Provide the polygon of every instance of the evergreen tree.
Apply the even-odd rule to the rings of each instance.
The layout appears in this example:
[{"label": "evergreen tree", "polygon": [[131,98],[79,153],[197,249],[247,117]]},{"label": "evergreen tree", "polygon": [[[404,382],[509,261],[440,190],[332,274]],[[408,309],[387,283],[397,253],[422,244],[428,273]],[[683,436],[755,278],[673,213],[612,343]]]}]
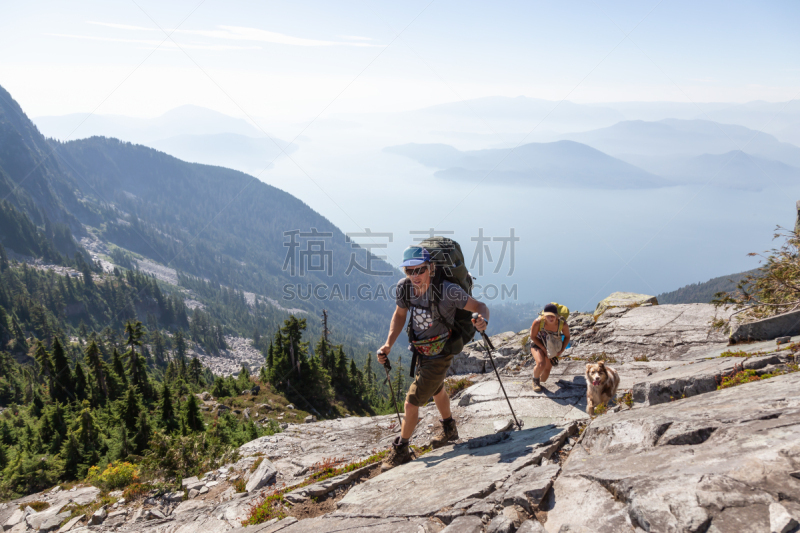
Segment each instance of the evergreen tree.
[{"label": "evergreen tree", "polygon": [[34,356],[35,360],[38,364],[40,377],[47,383],[49,391],[53,389],[53,371],[51,358],[41,342],[37,342],[37,348]]},{"label": "evergreen tree", "polygon": [[138,397],[136,390],[133,386],[129,386],[126,392],[120,412],[120,418],[128,432],[133,433],[137,429],[136,425],[140,410],[141,410]]},{"label": "evergreen tree", "polygon": [[181,330],[178,330],[175,334],[174,338],[175,350],[175,354],[177,359],[182,360],[186,359],[187,352],[187,348],[184,336]]},{"label": "evergreen tree", "polygon": [[160,332],[156,329],[153,333],[153,346],[155,362],[156,366],[160,368],[167,364],[167,359],[165,346],[163,337]]},{"label": "evergreen tree", "polygon": [[81,364],[76,362],[74,375],[75,399],[78,401],[82,401],[88,398],[88,386],[86,377]]},{"label": "evergreen tree", "polygon": [[137,430],[133,439],[133,448],[136,454],[142,455],[146,449],[147,450],[151,435],[151,428],[146,410],[141,410],[137,424]]},{"label": "evergreen tree", "polygon": [[108,389],[104,370],[104,366],[99,348],[95,341],[92,341],[87,348],[85,358],[90,372],[93,378],[93,383],[96,387],[93,396],[93,402],[97,405],[103,404],[108,397]]},{"label": "evergreen tree", "polygon": [[82,461],[82,453],[76,432],[70,431],[60,451],[60,457],[63,462],[64,473],[65,479],[74,479],[78,478],[79,465]]},{"label": "evergreen tree", "polygon": [[189,394],[184,409],[184,415],[183,419],[187,431],[194,432],[200,432],[205,431],[205,427],[202,416],[196,396],[193,394]]},{"label": "evergreen tree", "polygon": [[116,348],[114,348],[112,358],[112,367],[115,374],[118,379],[125,389],[127,388],[128,382],[127,377],[122,360]]},{"label": "evergreen tree", "polygon": [[169,433],[171,433],[178,429],[178,422],[176,419],[172,401],[171,392],[166,382],[163,382],[162,395],[160,407],[160,425]]},{"label": "evergreen tree", "polygon": [[52,356],[53,385],[50,391],[51,400],[63,403],[68,403],[74,399],[74,384],[71,370],[62,345],[57,336],[53,339]]},{"label": "evergreen tree", "polygon": [[121,460],[127,459],[127,458],[132,452],[132,447],[128,435],[128,431],[124,425],[118,427],[118,435],[116,443],[116,459]]},{"label": "evergreen tree", "polygon": [[189,378],[192,383],[196,385],[202,385],[201,377],[202,375],[202,365],[200,361],[197,357],[193,357],[190,364],[189,373]]},{"label": "evergreen tree", "polygon": [[403,405],[404,400],[406,392],[406,388],[401,358],[398,356],[396,369],[394,383],[394,391],[397,398],[398,405]]}]

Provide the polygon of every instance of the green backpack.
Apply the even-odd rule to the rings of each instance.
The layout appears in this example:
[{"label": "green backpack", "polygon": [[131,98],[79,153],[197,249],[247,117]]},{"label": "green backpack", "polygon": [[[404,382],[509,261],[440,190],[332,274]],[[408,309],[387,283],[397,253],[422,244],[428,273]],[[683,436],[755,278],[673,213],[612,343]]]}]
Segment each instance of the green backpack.
[{"label": "green backpack", "polygon": [[[423,241],[418,246],[427,249],[431,256],[431,260],[436,266],[436,273],[432,283],[433,288],[432,293],[431,310],[434,320],[444,321],[438,310],[438,304],[439,298],[442,293],[442,282],[446,281],[456,284],[471,296],[473,285],[473,279],[466,267],[463,253],[459,244],[452,239],[437,236]],[[456,354],[460,352],[465,344],[472,341],[476,331],[472,321],[472,313],[463,309],[457,309],[455,314],[453,323],[444,323],[453,332],[444,349],[450,354]],[[410,307],[410,297],[411,291],[410,280],[406,279],[403,290],[403,298],[407,307]],[[413,330],[410,317],[407,329],[409,340],[413,340]],[[414,375],[414,361],[412,361],[411,376]]]},{"label": "green backpack", "polygon": [[[558,313],[559,324],[558,329],[558,334],[562,334],[563,326],[567,321],[569,317],[570,312],[568,307],[564,305],[559,304],[555,302],[550,302],[557,307]],[[545,322],[544,320],[540,320],[539,332],[540,331],[544,330]],[[539,315],[540,319],[544,317],[543,310]]]}]

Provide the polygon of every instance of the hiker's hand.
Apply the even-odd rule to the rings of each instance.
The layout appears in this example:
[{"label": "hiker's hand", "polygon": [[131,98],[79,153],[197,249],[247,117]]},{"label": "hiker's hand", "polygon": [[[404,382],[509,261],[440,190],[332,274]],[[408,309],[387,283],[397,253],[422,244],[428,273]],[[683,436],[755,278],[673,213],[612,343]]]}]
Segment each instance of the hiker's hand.
[{"label": "hiker's hand", "polygon": [[473,324],[479,332],[484,332],[488,324],[480,314],[479,313],[477,318],[473,318],[472,321]]},{"label": "hiker's hand", "polygon": [[387,360],[392,347],[386,344],[379,349],[376,355],[379,362],[382,366]]}]

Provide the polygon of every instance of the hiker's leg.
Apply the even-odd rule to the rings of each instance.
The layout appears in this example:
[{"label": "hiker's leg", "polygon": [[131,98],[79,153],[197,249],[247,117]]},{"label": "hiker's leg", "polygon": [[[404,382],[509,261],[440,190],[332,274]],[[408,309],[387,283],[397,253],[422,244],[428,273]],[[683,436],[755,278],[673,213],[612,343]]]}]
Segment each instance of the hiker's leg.
[{"label": "hiker's leg", "polygon": [[[543,353],[538,347],[534,345],[531,350],[533,356],[536,363],[533,372],[533,377],[540,380],[544,372],[544,368],[549,364],[549,360],[546,354]],[[549,369],[548,367],[547,375],[549,375]]]},{"label": "hiker's leg", "polygon": [[[552,363],[549,357],[544,357],[545,361],[542,367],[541,376],[540,378],[542,382],[547,380],[551,371],[553,367]],[[538,368],[538,363],[537,366]]]},{"label": "hiker's leg", "polygon": [[452,415],[450,407],[450,399],[447,393],[443,387],[442,390],[437,394],[433,396],[434,401],[442,419],[445,420],[451,417]]},{"label": "hiker's leg", "polygon": [[407,401],[405,403],[405,415],[402,426],[401,437],[404,439],[410,439],[418,422],[419,407]]}]

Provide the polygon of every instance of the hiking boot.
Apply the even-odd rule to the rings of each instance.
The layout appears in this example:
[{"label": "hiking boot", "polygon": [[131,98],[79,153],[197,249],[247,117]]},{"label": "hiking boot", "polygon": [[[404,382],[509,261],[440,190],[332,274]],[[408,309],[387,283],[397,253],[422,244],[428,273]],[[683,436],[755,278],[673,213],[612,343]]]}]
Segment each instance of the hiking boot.
[{"label": "hiking boot", "polygon": [[457,440],[459,438],[455,420],[451,417],[449,420],[441,421],[441,426],[436,434],[431,441],[431,444],[434,449],[439,448],[445,445],[449,442]]},{"label": "hiking boot", "polygon": [[538,393],[542,393],[542,388],[540,384],[540,379],[538,378],[533,378],[533,388],[534,392]]},{"label": "hiking boot", "polygon": [[410,462],[412,458],[408,443],[400,443],[400,437],[397,437],[393,443],[389,453],[383,461],[381,467],[381,473],[400,465]]}]

